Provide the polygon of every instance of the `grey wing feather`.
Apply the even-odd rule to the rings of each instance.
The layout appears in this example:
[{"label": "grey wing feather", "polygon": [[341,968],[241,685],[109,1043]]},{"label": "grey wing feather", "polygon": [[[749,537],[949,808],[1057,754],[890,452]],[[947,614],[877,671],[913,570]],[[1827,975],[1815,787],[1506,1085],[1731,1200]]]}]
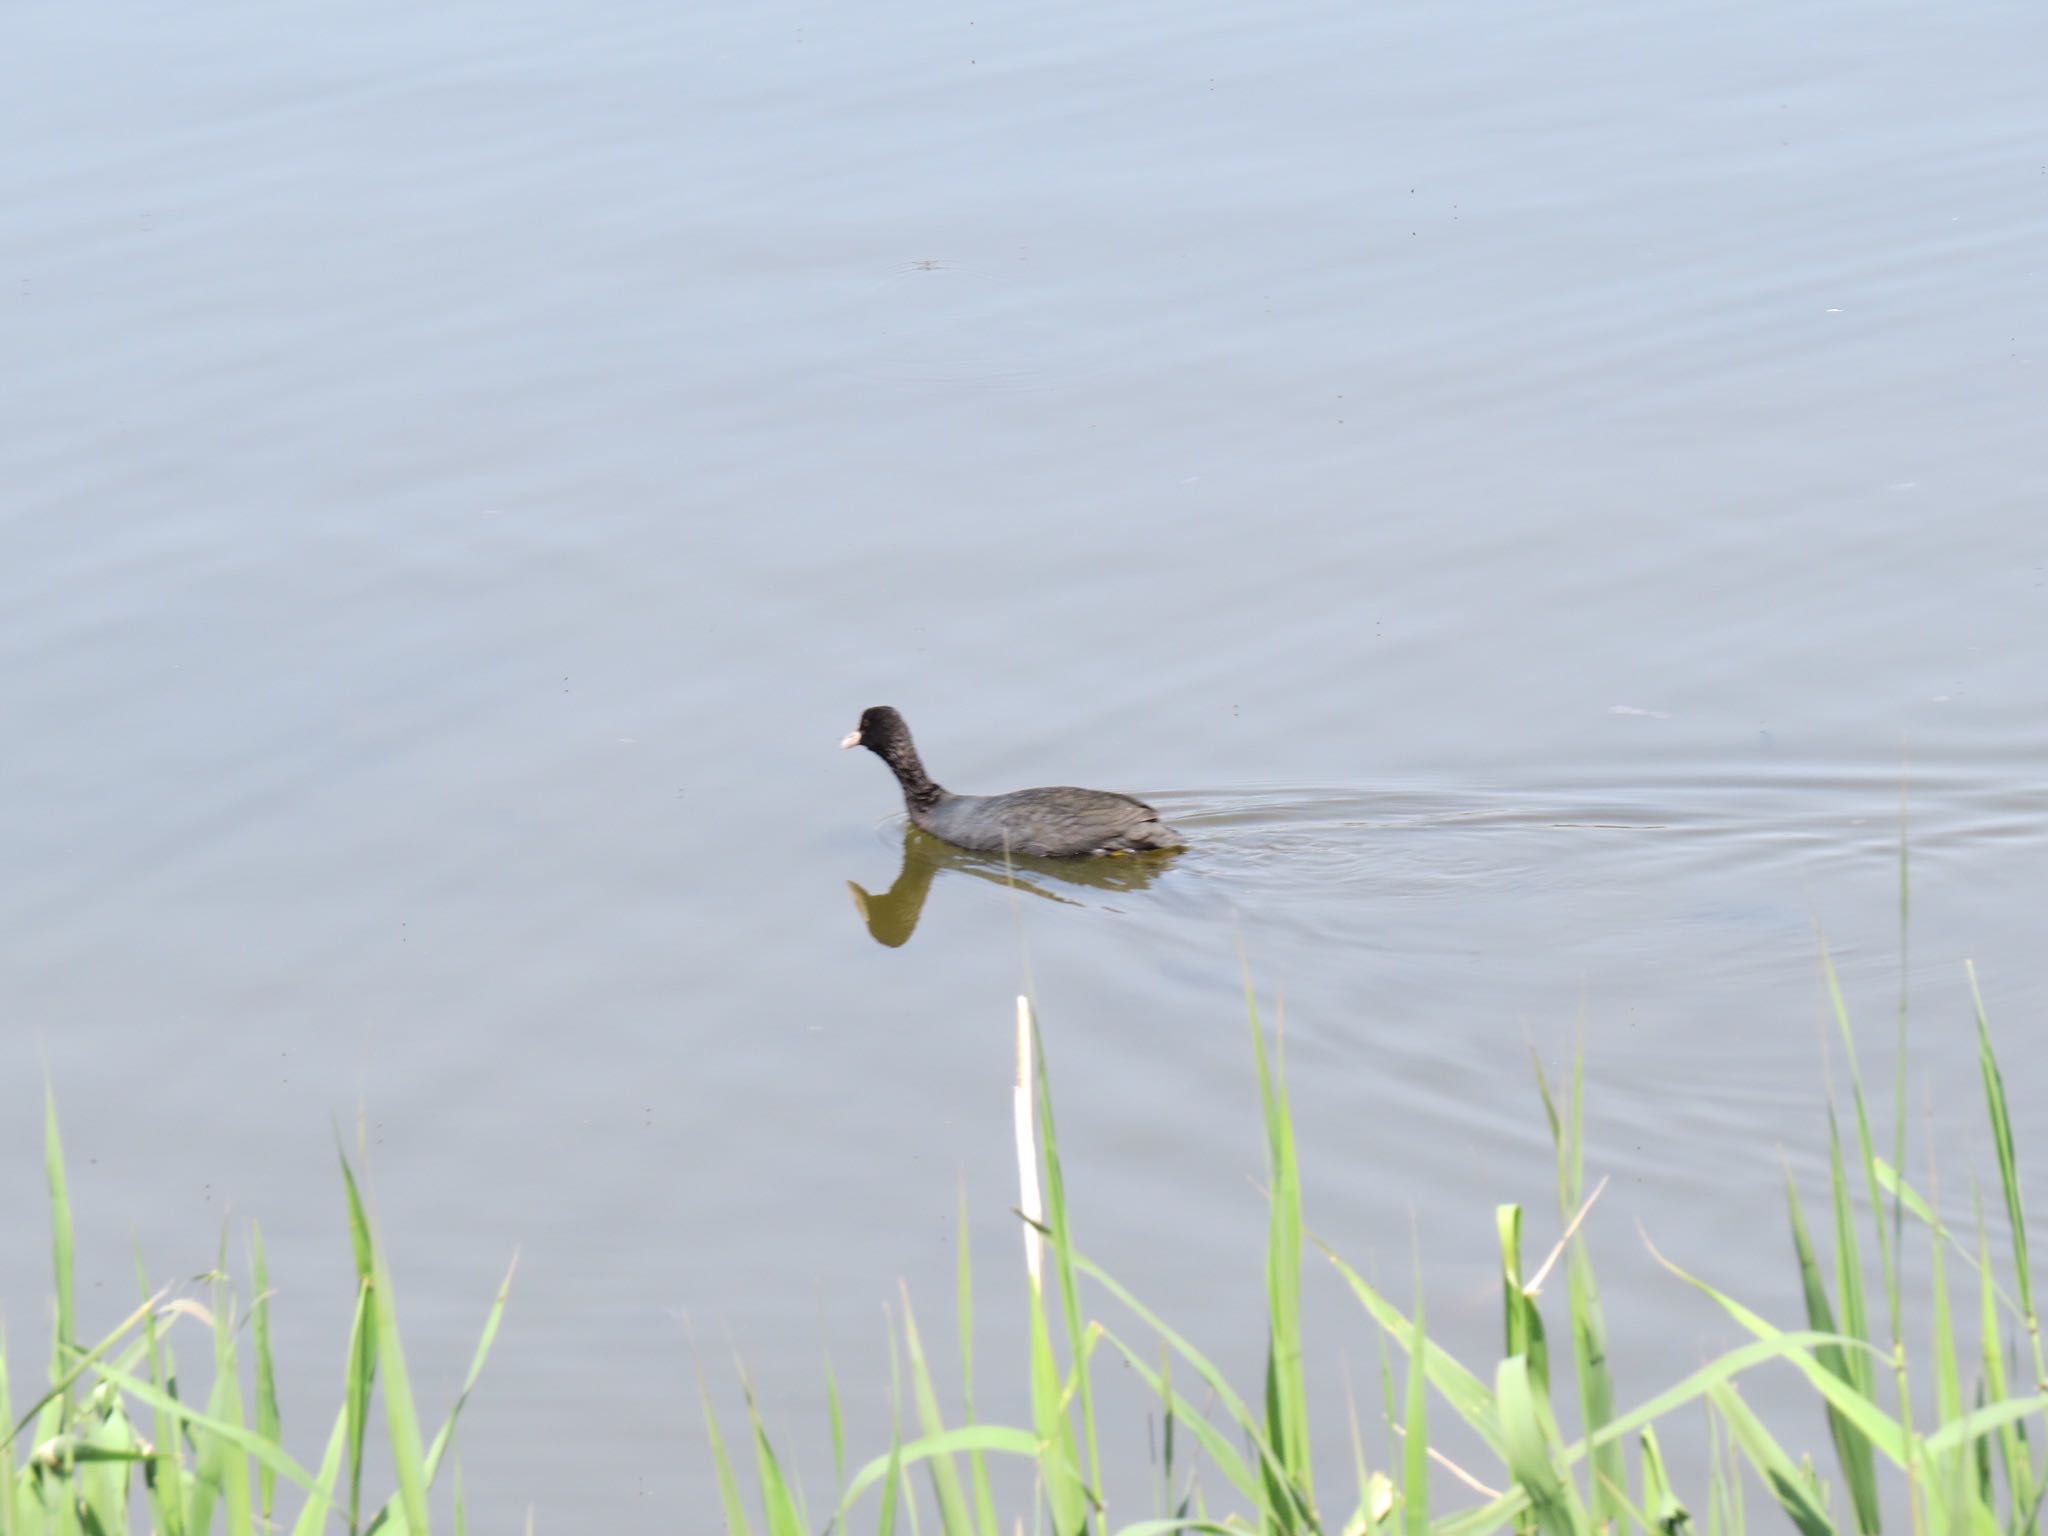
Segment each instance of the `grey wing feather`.
[{"label": "grey wing feather", "polygon": [[1090,854],[1172,849],[1185,846],[1185,839],[1164,824],[1152,808],[1128,796],[1059,785],[987,797],[951,796],[917,819],[930,832],[964,847],[1036,856],[1067,857]]}]

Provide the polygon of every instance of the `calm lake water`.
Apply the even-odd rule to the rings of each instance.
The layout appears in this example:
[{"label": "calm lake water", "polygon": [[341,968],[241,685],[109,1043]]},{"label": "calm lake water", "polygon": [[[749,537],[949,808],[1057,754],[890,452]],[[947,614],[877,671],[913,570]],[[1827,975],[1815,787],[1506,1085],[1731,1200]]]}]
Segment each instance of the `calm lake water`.
[{"label": "calm lake water", "polygon": [[[0,1196],[14,1216],[0,1286],[17,1371],[38,1367],[48,1292],[37,1118],[46,1066],[64,1116],[92,1328],[131,1305],[134,1248],[160,1279],[204,1269],[223,1221],[267,1236],[294,1442],[313,1457],[334,1404],[351,1293],[334,1143],[363,1132],[422,1393],[452,1396],[495,1283],[518,1250],[512,1309],[460,1443],[478,1528],[707,1529],[715,1521],[691,1345],[730,1410],[736,1349],[818,1501],[830,1483],[822,1356],[832,1351],[858,1452],[887,1444],[883,1312],[906,1281],[928,1336],[949,1339],[958,1200],[982,1271],[980,1409],[1026,1418],[1008,1118],[1012,997],[1035,975],[1081,1242],[1248,1383],[1259,1362],[1263,1158],[1237,954],[1284,1004],[1311,1223],[1400,1294],[1419,1243],[1433,1319],[1474,1358],[1497,1348],[1492,1205],[1525,1200],[1539,1252],[1557,1231],[1530,1049],[1562,1070],[1583,1018],[1597,1250],[1625,1402],[1667,1384],[1728,1339],[1637,1236],[1784,1317],[1796,1304],[1778,1181],[1820,1168],[1826,1029],[1816,926],[1831,942],[1882,1082],[1901,979],[1897,839],[1908,786],[1915,1139],[1930,1130],[1954,1190],[1984,1151],[1963,962],[1977,962],[2037,1190],[2048,1172],[2048,963],[2048,21],[2038,4],[1444,5],[553,6],[512,4],[16,8],[0,188],[0,721]],[[1075,782],[1144,794],[1195,836],[1166,868],[1039,872],[1014,896],[987,863],[908,846],[887,773],[836,741],[875,702],[904,710],[937,777],[963,791]],[[1311,1272],[1312,1388],[1329,1407],[1378,1367],[1365,1319]],[[1146,1425],[1134,1412],[1105,1425],[1121,1512],[1143,1513]],[[1787,1386],[1802,1445],[1825,1433]]]}]

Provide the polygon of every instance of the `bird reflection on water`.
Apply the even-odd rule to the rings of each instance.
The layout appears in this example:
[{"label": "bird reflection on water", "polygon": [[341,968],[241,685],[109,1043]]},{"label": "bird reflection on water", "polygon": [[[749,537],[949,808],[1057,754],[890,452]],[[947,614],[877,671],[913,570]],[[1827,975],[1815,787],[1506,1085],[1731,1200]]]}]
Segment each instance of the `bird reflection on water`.
[{"label": "bird reflection on water", "polygon": [[[1130,892],[1148,888],[1172,864],[1175,855],[1158,853],[1066,859],[1016,857],[1006,861],[1002,855],[961,850],[906,823],[901,848],[901,865],[892,886],[877,894],[852,881],[846,882],[856,909],[877,944],[901,948],[913,935],[931,887],[940,870],[954,871],[1041,898],[1070,905],[1093,905],[1085,892]],[[1064,895],[1056,888],[1062,884],[1084,894]]]}]

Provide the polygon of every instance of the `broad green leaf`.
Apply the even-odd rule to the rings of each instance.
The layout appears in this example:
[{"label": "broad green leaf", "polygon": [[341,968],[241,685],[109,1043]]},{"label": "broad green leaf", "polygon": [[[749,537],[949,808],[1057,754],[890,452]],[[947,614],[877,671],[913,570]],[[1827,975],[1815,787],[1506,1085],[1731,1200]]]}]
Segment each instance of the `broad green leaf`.
[{"label": "broad green leaf", "polygon": [[1591,1523],[1563,1463],[1561,1440],[1531,1362],[1519,1354],[1503,1360],[1497,1370],[1495,1391],[1507,1444],[1507,1461],[1511,1474],[1529,1496],[1531,1511],[1539,1525],[1553,1536],[1591,1536]]}]

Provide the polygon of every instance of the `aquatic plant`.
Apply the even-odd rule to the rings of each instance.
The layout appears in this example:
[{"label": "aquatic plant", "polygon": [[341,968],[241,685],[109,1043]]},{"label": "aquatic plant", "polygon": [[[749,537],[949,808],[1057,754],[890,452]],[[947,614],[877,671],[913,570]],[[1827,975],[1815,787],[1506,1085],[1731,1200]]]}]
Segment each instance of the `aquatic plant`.
[{"label": "aquatic plant", "polygon": [[[1075,1246],[1044,1054],[1027,999],[1018,998],[1015,1120],[1029,1299],[1030,1425],[982,1424],[973,1412],[972,1285],[963,1220],[958,1277],[962,1409],[948,1421],[906,1295],[891,1348],[909,1362],[887,1449],[847,1474],[838,1390],[827,1371],[827,1394],[840,1490],[825,1529],[921,1527],[920,1508],[945,1536],[997,1536],[1027,1527],[1022,1511],[998,1517],[989,1466],[1000,1457],[1025,1463],[1035,1485],[1029,1528],[1064,1535],[1162,1536],[1177,1531],[1478,1536],[1497,1530],[1577,1536],[1620,1529],[1721,1536],[1746,1529],[1745,1467],[1804,1536],[1876,1531],[1900,1518],[1915,1536],[2033,1536],[2048,1489],[2048,1392],[2010,1113],[1973,971],[1976,1038],[2010,1249],[1997,1261],[1983,1211],[1959,1234],[1903,1175],[1903,1129],[1886,1156],[1875,1136],[1843,995],[1824,949],[1822,965],[1847,1068],[1853,1139],[1827,1106],[1831,1264],[1824,1264],[1789,1173],[1786,1210],[1806,1314],[1791,1328],[1772,1323],[1728,1292],[1661,1259],[1673,1276],[1710,1298],[1750,1337],[1645,1401],[1618,1411],[1600,1292],[1580,1223],[1599,1191],[1585,1191],[1582,1063],[1559,1093],[1536,1074],[1555,1153],[1561,1240],[1533,1273],[1524,1266],[1521,1207],[1497,1207],[1505,1348],[1488,1373],[1473,1370],[1428,1336],[1418,1278],[1412,1315],[1308,1233],[1278,1034],[1269,1037],[1246,986],[1269,1175],[1264,1379],[1242,1392],[1190,1341]],[[1350,1407],[1351,1476],[1340,1501],[1319,1490],[1313,1469],[1299,1288],[1311,1245],[1329,1261],[1406,1373],[1383,1368],[1383,1414],[1395,1456],[1370,1466]],[[1153,1512],[1119,1521],[1104,1504],[1093,1377],[1104,1348],[1146,1386],[1161,1427],[1161,1493]],[[1809,1456],[1795,1455],[1743,1399],[1742,1378],[1773,1361],[1793,1367],[1820,1399],[1843,1497],[1837,1499]],[[747,1392],[759,1518],[770,1536],[804,1536],[814,1525]],[[1675,1489],[1658,1433],[1681,1410],[1703,1407],[1709,1442],[1703,1516]],[[728,1531],[750,1536],[755,1524],[708,1392],[702,1393],[708,1436]],[[1928,1245],[1933,1316],[1927,1334],[1909,1338],[1899,1279],[1909,1232]],[[1449,1411],[1488,1462],[1461,1466],[1445,1455],[1431,1416]],[[1958,1263],[1973,1275],[1977,1339],[1962,1346],[1949,1269]],[[1566,1383],[1549,1341],[1564,1327],[1576,1413],[1557,1410]],[[1563,1315],[1543,1285],[1563,1265]]]},{"label": "aquatic plant", "polygon": [[[342,1373],[342,1396],[317,1471],[309,1471],[284,1445],[270,1332],[271,1294],[260,1228],[249,1229],[249,1290],[239,1294],[228,1271],[225,1233],[213,1269],[186,1285],[157,1289],[138,1276],[139,1304],[116,1327],[89,1345],[77,1336],[72,1215],[55,1107],[45,1095],[45,1138],[55,1295],[49,1381],[17,1416],[5,1336],[0,1346],[0,1536],[106,1536],[132,1530],[138,1517],[158,1536],[248,1536],[287,1528],[297,1536],[332,1530],[428,1536],[430,1491],[451,1450],[457,1418],[487,1359],[507,1301],[510,1269],[490,1308],[462,1388],[431,1442],[424,1441],[399,1334],[389,1270],[346,1156],[340,1167],[354,1255],[356,1298]],[[203,1403],[188,1400],[173,1348],[181,1324],[199,1328],[212,1381]],[[365,1502],[365,1472],[372,1458],[387,1460],[396,1488],[387,1498]],[[458,1466],[448,1520],[458,1534],[467,1526]],[[383,1448],[371,1440],[372,1418],[382,1416]]]}]

